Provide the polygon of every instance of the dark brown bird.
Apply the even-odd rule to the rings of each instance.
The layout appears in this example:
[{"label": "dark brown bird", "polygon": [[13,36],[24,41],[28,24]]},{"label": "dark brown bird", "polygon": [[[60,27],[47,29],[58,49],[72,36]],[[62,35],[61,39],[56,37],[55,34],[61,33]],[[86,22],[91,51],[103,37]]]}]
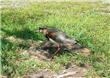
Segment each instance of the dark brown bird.
[{"label": "dark brown bird", "polygon": [[39,32],[43,33],[44,35],[47,39],[49,41],[56,44],[57,45],[57,49],[55,53],[54,54],[54,55],[58,53],[61,48],[62,43],[64,45],[65,45],[66,48],[71,49],[79,49],[83,47],[78,43],[77,42],[76,40],[69,37],[62,31],[55,28],[51,28],[41,27],[39,28]]}]

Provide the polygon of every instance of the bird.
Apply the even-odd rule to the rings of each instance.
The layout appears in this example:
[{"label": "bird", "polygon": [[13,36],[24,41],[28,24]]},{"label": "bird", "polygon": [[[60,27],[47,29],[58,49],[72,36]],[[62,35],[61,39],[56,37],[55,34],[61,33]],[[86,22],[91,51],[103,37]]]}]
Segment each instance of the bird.
[{"label": "bird", "polygon": [[73,38],[69,37],[66,33],[56,28],[42,27],[38,27],[40,28],[36,31],[42,33],[48,41],[45,45],[48,45],[50,41],[51,42],[55,44],[56,44],[57,48],[57,49],[53,55],[53,56],[57,54],[60,50],[62,46],[62,44],[68,49],[80,49],[84,47],[80,45],[82,44],[80,44],[78,43],[75,38]]}]

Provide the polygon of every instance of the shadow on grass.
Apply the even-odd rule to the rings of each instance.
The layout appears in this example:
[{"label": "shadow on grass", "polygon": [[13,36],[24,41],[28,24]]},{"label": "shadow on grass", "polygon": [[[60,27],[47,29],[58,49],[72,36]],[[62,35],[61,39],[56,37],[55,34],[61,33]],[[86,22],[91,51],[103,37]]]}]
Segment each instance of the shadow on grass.
[{"label": "shadow on grass", "polygon": [[2,72],[0,72],[4,75],[8,76],[8,78],[11,78],[12,73],[15,73],[16,69],[17,66],[15,62],[18,57],[18,55],[15,51],[17,47],[16,45],[3,38],[1,40],[1,46],[2,44],[1,49],[1,61],[2,65],[3,69],[2,67]]},{"label": "shadow on grass", "polygon": [[[18,38],[20,38],[24,40],[24,42],[20,44],[16,44],[15,42],[16,46],[16,48],[20,48],[25,49],[27,50],[31,47],[27,41],[28,39],[37,41],[38,40],[43,40],[43,37],[39,35],[41,34],[37,33],[36,33],[28,28],[24,28],[20,30],[12,30],[14,31],[3,29],[4,28],[0,29],[5,33],[6,33],[6,35],[10,36],[14,36]],[[46,51],[47,49],[49,53],[51,55],[53,55],[57,50],[57,45],[55,46],[51,44],[51,46],[50,47],[46,47],[42,49]],[[68,51],[70,52],[70,50],[65,50],[66,47],[64,45],[62,48],[61,46],[60,52],[59,50],[58,54],[61,54]],[[6,47],[9,49],[9,51],[11,47],[14,46],[14,43],[9,42],[8,40],[7,42],[11,43],[7,45],[10,45]],[[41,46],[37,48],[37,49],[43,46],[45,44],[43,43],[44,44],[40,45]],[[3,43],[5,42],[7,41],[3,41]],[[2,46],[5,47],[7,46]]]},{"label": "shadow on grass", "polygon": [[11,49],[15,49],[16,47],[16,45],[7,40],[2,38],[1,41],[1,50],[4,51],[10,51]]},{"label": "shadow on grass", "polygon": [[[41,49],[48,51],[50,55],[54,54],[58,49],[57,45],[56,45],[52,43],[51,43],[46,46],[44,44],[46,43],[41,44],[41,46],[43,46]],[[61,54],[66,52],[70,52],[72,50],[67,49],[66,46],[62,45],[60,48],[60,49],[57,53],[57,54]]]},{"label": "shadow on grass", "polygon": [[14,37],[20,38],[26,40],[30,39],[38,41],[36,40],[42,40],[42,38],[39,33],[36,33],[28,28],[24,28],[21,30],[12,30],[14,31],[7,30],[2,28],[1,30],[4,32],[9,36],[16,36]]}]

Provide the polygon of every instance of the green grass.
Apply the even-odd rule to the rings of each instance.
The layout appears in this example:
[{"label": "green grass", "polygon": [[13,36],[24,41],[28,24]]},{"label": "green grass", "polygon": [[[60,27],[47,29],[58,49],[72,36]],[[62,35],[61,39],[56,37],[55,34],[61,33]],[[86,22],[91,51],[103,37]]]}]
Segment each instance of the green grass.
[{"label": "green grass", "polygon": [[[2,46],[1,45],[2,60],[1,58],[2,66],[2,71],[3,75],[7,75],[12,77],[21,76],[27,72],[29,72],[32,70],[37,70],[43,68],[48,68],[51,70],[58,71],[59,68],[60,70],[60,65],[63,64],[67,64],[74,61],[76,64],[85,63],[93,65],[88,75],[91,77],[95,76],[94,75],[94,71],[101,77],[110,77],[110,15],[106,14],[100,14],[101,10],[97,10],[97,8],[105,8],[110,5],[103,4],[99,3],[83,3],[67,2],[57,3],[53,2],[49,3],[50,2],[46,3],[36,3],[30,6],[23,8],[6,8],[2,9],[1,20],[2,24],[1,28],[1,32],[0,32],[2,36],[1,40]],[[18,59],[21,59],[25,57],[23,57],[17,53],[17,50],[24,49],[28,49],[18,45],[20,44],[18,43],[13,43],[5,39],[7,37],[12,36],[23,39],[25,41],[22,43],[24,46],[28,46],[28,40],[31,39],[37,41],[41,40],[45,40],[45,39],[41,34],[33,32],[39,28],[37,27],[44,26],[46,25],[50,27],[55,27],[62,30],[66,32],[69,36],[74,37],[83,45],[87,47],[91,50],[91,54],[92,53],[90,57],[85,57],[81,55],[69,54],[65,52],[65,53],[61,55],[56,57],[55,63],[40,62],[32,61],[20,62],[22,63],[17,64],[14,62]],[[30,58],[30,55],[29,57],[26,58]]]}]

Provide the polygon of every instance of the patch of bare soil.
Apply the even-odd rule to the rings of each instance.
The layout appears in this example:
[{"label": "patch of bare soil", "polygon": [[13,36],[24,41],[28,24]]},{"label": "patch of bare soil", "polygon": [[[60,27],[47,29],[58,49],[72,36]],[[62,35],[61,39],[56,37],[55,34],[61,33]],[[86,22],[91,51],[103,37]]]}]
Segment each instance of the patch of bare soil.
[{"label": "patch of bare soil", "polygon": [[[63,66],[63,70],[62,68],[59,72],[55,72],[48,69],[43,69],[29,73],[25,74],[22,78],[80,78],[85,77],[88,70],[88,68],[84,67],[86,66],[82,67],[78,66],[73,63],[68,64],[67,66]],[[48,51],[49,47],[48,46],[47,50],[42,50],[40,46],[37,45],[42,44],[42,41],[40,41],[28,40],[27,42],[29,46],[29,48],[27,49],[22,49],[18,51],[18,53],[26,55],[26,54],[31,55],[31,58],[29,59],[33,59],[37,61],[43,61],[52,62],[55,61],[50,59],[50,58],[52,54]],[[16,43],[14,42],[21,44],[23,44],[23,41],[25,40],[23,40],[19,38],[19,39],[15,37],[11,36],[11,37],[4,38],[7,40],[13,43]],[[55,48],[54,44],[52,47],[51,45],[51,49],[53,50],[52,48]],[[85,52],[89,52],[87,51],[89,50],[85,49],[84,48]],[[62,47],[62,51],[63,49],[65,47]],[[23,60],[18,61],[20,60],[16,61],[19,62]]]},{"label": "patch of bare soil", "polygon": [[[78,66],[73,63],[71,63],[67,66],[62,67],[65,68],[61,70],[57,73],[52,71],[48,69],[44,69],[30,73],[27,74],[22,77],[24,78],[78,78],[76,77],[80,78],[85,77],[88,70],[88,68],[84,67],[82,67]],[[35,49],[31,47],[29,50],[25,50],[24,53],[29,53],[32,57],[34,59],[42,61],[52,62],[53,60],[50,59],[50,55],[51,56],[48,51],[43,50],[39,49],[40,50],[35,50]]]},{"label": "patch of bare soil", "polygon": [[74,66],[67,69],[61,70],[61,71],[57,73],[49,70],[47,69],[42,70],[28,74],[23,76],[23,78],[84,78],[86,74],[87,70],[87,69],[79,67],[75,65],[72,65]]}]

